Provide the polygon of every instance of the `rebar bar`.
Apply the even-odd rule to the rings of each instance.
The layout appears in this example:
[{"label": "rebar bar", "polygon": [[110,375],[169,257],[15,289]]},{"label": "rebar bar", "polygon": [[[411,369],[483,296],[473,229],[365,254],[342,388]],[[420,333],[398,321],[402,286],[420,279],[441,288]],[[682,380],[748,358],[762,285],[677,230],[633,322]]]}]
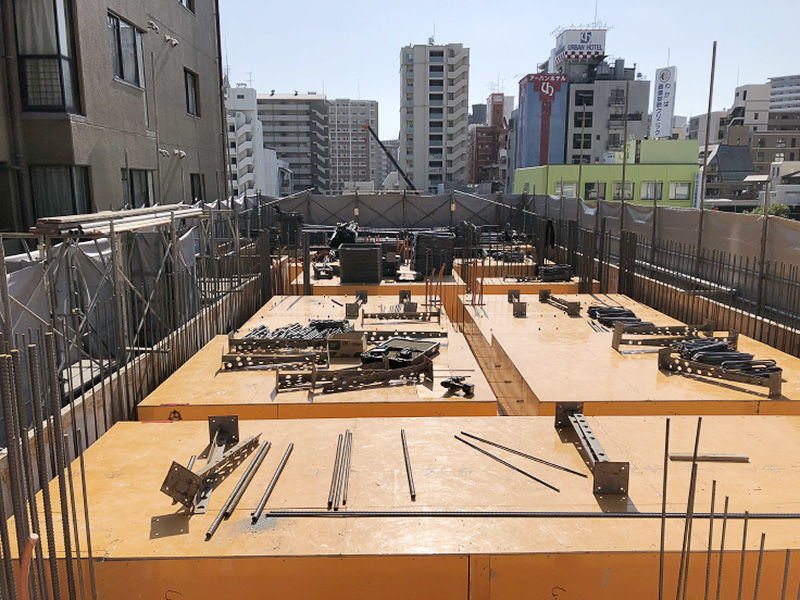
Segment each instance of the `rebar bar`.
[{"label": "rebar bar", "polygon": [[290,443],[275,472],[257,507],[255,512],[252,515],[252,523],[256,523],[260,517],[286,465],[294,447],[294,443]]},{"label": "rebar bar", "polygon": [[405,430],[401,430],[401,438],[405,465],[409,487],[410,497],[412,501],[416,501],[416,493],[409,453],[408,449],[407,438]]},{"label": "rebar bar", "polygon": [[585,478],[589,478],[586,474],[540,458],[500,444],[468,433],[463,431],[459,432],[465,436],[482,442],[509,452],[529,459],[553,468],[577,475]]},{"label": "rebar bar", "polygon": [[339,433],[334,465],[333,467],[330,488],[327,504],[327,508],[331,509],[333,504],[336,488],[337,478],[339,471],[339,466],[341,458],[341,454],[343,439],[343,435]]},{"label": "rebar bar", "polygon": [[458,440],[472,448],[482,453],[509,468],[522,474],[546,487],[560,493],[560,489],[510,463],[491,453],[477,446],[466,440],[455,435],[454,437]]}]

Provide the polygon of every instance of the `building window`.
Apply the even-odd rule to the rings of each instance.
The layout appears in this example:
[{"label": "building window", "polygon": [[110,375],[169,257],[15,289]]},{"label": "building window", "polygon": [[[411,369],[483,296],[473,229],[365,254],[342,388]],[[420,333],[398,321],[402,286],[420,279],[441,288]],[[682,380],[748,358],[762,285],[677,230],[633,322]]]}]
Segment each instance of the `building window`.
[{"label": "building window", "polygon": [[786,139],[784,138],[777,138],[776,141],[776,147],[779,148],[785,148],[786,146]]},{"label": "building window", "polygon": [[236,130],[236,126],[234,125],[229,125],[229,132],[231,133],[235,133]]},{"label": "building window", "polygon": [[153,178],[152,171],[147,170],[127,169],[122,169],[123,202],[126,207],[135,208],[140,208],[150,206],[154,203]]},{"label": "building window", "polygon": [[204,188],[205,190],[204,179],[204,175],[197,173],[190,173],[190,179],[191,199],[193,202],[205,200]]},{"label": "building window", "polygon": [[575,90],[575,106],[593,106],[593,102],[594,94],[593,90]]},{"label": "building window", "polygon": [[754,119],[757,120],[759,119],[759,114],[760,113],[756,112],[754,114]]},{"label": "building window", "polygon": [[63,216],[77,214],[85,214],[90,212],[89,176],[89,167],[75,166],[29,166],[34,215],[35,219],[54,216]]},{"label": "building window", "polygon": [[785,153],[783,152],[776,152],[774,160],[774,162],[783,162],[785,159]]},{"label": "building window", "polygon": [[142,43],[142,33],[129,23],[112,14],[108,14],[108,25],[114,77],[143,88]]},{"label": "building window", "polygon": [[584,198],[587,200],[604,200],[606,195],[606,183],[602,182],[589,182],[585,184],[585,191]]},{"label": "building window", "polygon": [[764,138],[759,138],[757,142],[757,147],[760,148],[764,148],[766,144]]},{"label": "building window", "polygon": [[186,108],[188,114],[196,116],[200,116],[199,98],[198,75],[187,69],[184,69]]},{"label": "building window", "polygon": [[658,182],[642,182],[641,187],[641,196],[642,200],[649,200],[656,201],[661,199],[662,195],[662,188],[663,184]]},{"label": "building window", "polygon": [[76,69],[74,38],[72,19],[72,4],[70,0],[27,0],[15,3],[16,29],[22,104],[22,109],[28,111],[57,111],[71,113],[81,113],[80,94]]},{"label": "building window", "polygon": [[[624,201],[632,201],[634,193],[634,186],[633,182],[625,182]],[[613,200],[619,201],[623,199],[622,196],[622,182],[614,182],[613,187]]]},{"label": "building window", "polygon": [[237,143],[233,141],[229,143],[229,145],[230,149],[235,150],[237,146],[236,144]]},{"label": "building window", "polygon": [[577,198],[577,183],[573,182],[565,182],[557,181],[555,185],[555,191],[556,195],[567,198]]},{"label": "building window", "polygon": [[[590,150],[592,143],[592,134],[582,134],[578,133],[573,135],[573,149],[578,150],[582,149],[585,150]],[[581,140],[583,140],[583,145],[581,145]]]},{"label": "building window", "polygon": [[579,154],[573,154],[571,159],[572,164],[590,164],[590,155],[586,154],[583,155]]},{"label": "building window", "polygon": [[585,112],[585,113],[581,111],[574,114],[574,127],[577,128],[585,127],[587,128],[591,128],[593,123],[593,112]]},{"label": "building window", "polygon": [[669,192],[669,200],[687,200],[690,198],[691,184],[687,182],[674,182],[670,183]]},{"label": "building window", "polygon": [[187,8],[189,10],[194,13],[195,11],[195,0],[178,0],[180,4]]}]

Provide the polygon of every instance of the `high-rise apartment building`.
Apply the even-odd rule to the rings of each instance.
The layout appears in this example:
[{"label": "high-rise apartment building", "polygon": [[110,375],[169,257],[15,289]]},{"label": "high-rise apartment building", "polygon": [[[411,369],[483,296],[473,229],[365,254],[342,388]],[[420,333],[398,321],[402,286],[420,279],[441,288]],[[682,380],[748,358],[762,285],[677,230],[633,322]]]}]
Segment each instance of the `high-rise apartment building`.
[{"label": "high-rise apartment building", "polygon": [[770,78],[770,112],[800,112],[800,75],[795,75],[791,76],[786,76]]},{"label": "high-rise apartment building", "polygon": [[257,192],[273,197],[281,196],[281,180],[288,176],[287,169],[280,169],[275,151],[264,147],[263,138],[263,128],[257,113],[257,97],[256,90],[241,85],[234,88],[228,88],[226,96],[228,155],[229,167],[228,173],[230,193],[234,196],[252,195]]},{"label": "high-rise apartment building", "polygon": [[331,101],[329,106],[330,156],[330,192],[334,195],[355,187],[356,182],[372,182],[375,189],[379,189],[382,182],[380,175],[380,149],[375,138],[364,128],[369,124],[378,135],[378,101],[365,100],[335,99]]},{"label": "high-rise apartment building", "polygon": [[419,191],[436,193],[441,183],[445,188],[465,184],[467,180],[469,61],[469,49],[460,44],[436,45],[405,46],[401,53],[401,95],[400,164]]},{"label": "high-rise apartment building", "polygon": [[[387,177],[390,173],[396,172],[396,168],[388,157],[380,148],[380,168],[379,177],[381,184],[380,189],[382,189]],[[381,140],[385,147],[391,154],[395,160],[399,162],[399,153],[400,141],[399,140]]]},{"label": "high-rise apartment building", "polygon": [[307,94],[258,94],[257,99],[258,118],[262,122],[264,147],[276,150],[278,159],[285,160],[292,174],[295,191],[315,189],[321,193],[328,193],[330,188],[329,149],[329,103],[324,95],[311,92]]},{"label": "high-rise apartment building", "polygon": [[40,217],[151,205],[224,197],[226,184],[218,20],[213,1],[118,0],[110,4],[94,0],[10,0],[2,16],[5,61],[0,76],[3,92],[0,134],[0,226],[7,230],[26,230]]}]

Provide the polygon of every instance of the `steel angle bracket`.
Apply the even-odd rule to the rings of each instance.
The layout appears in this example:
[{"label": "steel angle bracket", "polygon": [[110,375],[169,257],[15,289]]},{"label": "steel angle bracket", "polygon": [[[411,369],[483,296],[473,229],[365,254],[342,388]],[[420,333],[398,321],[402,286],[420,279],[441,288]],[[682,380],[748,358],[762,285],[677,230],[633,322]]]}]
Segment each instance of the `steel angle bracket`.
[{"label": "steel angle bracket", "polygon": [[544,289],[539,291],[539,302],[549,304],[564,311],[569,316],[579,316],[581,307],[579,301],[568,301],[553,295],[549,289]]},{"label": "steel angle bracket", "polygon": [[365,319],[382,320],[406,320],[431,321],[435,318],[437,323],[441,323],[441,310],[436,310],[426,311],[380,312],[370,313],[362,312],[362,326]]},{"label": "steel angle bracket", "polygon": [[713,340],[729,342],[732,348],[736,349],[738,345],[738,332],[731,330],[726,333],[714,331],[713,325],[710,321],[700,326],[660,326],[627,324],[617,321],[614,325],[612,340],[612,348],[618,352],[620,346],[637,346],[660,347],[670,346],[678,342],[699,338]]},{"label": "steel angle bracket", "polygon": [[303,339],[234,338],[233,334],[229,334],[228,347],[230,353],[255,353],[285,349],[298,349],[314,347],[324,347],[328,341],[324,338],[319,338],[307,340]]},{"label": "steel angle bracket", "polygon": [[258,444],[260,435],[252,436],[238,443],[228,450],[224,452],[218,460],[208,464],[196,474],[177,462],[173,462],[161,487],[161,491],[174,500],[197,513],[204,512],[204,508],[198,512],[197,502],[202,494],[204,486],[208,480],[213,478],[222,468],[249,454]]},{"label": "steel angle bracket", "polygon": [[513,317],[518,318],[526,318],[527,314],[527,302],[522,302],[514,301],[512,311]]},{"label": "steel angle bracket", "polygon": [[418,331],[396,330],[372,330],[368,331],[363,331],[366,335],[366,341],[369,345],[384,342],[390,339],[399,337],[413,339],[427,339],[448,338],[448,331]]},{"label": "steel angle bracket", "polygon": [[227,371],[248,369],[257,367],[276,368],[280,367],[285,368],[302,368],[312,364],[327,365],[327,352],[309,352],[298,354],[281,353],[273,354],[222,354],[222,368]]},{"label": "steel angle bracket", "polygon": [[410,289],[400,289],[398,292],[398,299],[399,303],[403,303],[410,302],[412,297],[412,293]]},{"label": "steel angle bracket", "polygon": [[507,291],[507,300],[509,304],[513,304],[515,302],[519,302],[520,300],[521,294],[520,290],[516,289],[511,289]]},{"label": "steel angle bracket", "polygon": [[579,451],[592,470],[593,476],[593,494],[600,496],[608,495],[623,496],[628,497],[630,469],[630,462],[609,461],[608,457],[583,413],[584,403],[565,402],[556,404],[555,428],[561,432],[565,433],[567,438],[578,443]]},{"label": "steel angle bracket", "polygon": [[782,370],[775,371],[764,377],[746,374],[733,370],[689,360],[683,358],[678,354],[674,352],[672,348],[667,347],[659,349],[658,362],[658,370],[665,370],[684,375],[724,380],[768,388],[768,397],[776,397],[782,395]]},{"label": "steel angle bracket", "polygon": [[349,319],[356,319],[359,315],[360,308],[367,303],[368,297],[368,290],[362,290],[356,290],[355,297],[355,302],[345,304],[345,317]]},{"label": "steel angle bracket", "polygon": [[401,380],[420,382],[428,389],[433,390],[433,362],[425,356],[423,361],[415,365],[391,369],[361,369],[317,370],[313,364],[311,371],[299,372],[277,371],[278,391],[304,388],[328,393],[356,389],[375,384]]}]

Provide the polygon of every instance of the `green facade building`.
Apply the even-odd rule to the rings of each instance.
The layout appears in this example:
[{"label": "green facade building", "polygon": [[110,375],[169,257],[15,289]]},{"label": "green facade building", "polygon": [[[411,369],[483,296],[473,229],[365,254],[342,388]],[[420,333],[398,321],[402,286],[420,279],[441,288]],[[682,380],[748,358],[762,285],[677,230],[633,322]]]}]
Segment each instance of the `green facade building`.
[{"label": "green facade building", "polygon": [[[625,167],[625,201],[640,204],[656,204],[668,206],[692,206],[700,182],[698,158],[699,144],[697,140],[648,140],[630,141],[627,146],[627,163]],[[607,156],[614,164],[590,164],[548,165],[515,170],[513,194],[547,194],[566,197],[580,197],[585,200],[623,200],[623,156],[621,151]]]}]

